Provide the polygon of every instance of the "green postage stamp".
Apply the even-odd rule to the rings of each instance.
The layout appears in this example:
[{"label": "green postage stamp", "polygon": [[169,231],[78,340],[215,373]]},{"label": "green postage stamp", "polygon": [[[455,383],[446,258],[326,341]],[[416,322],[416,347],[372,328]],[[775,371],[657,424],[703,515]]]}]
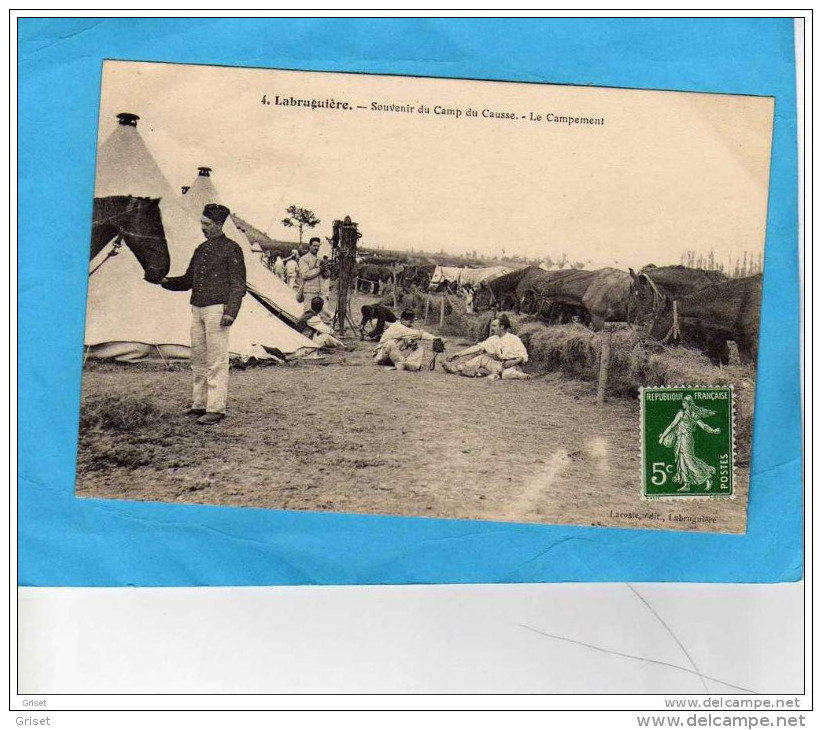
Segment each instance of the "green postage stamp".
[{"label": "green postage stamp", "polygon": [[648,500],[691,498],[726,499],[734,497],[734,386],[699,387],[695,386],[642,388],[640,392],[641,404],[642,498]]}]

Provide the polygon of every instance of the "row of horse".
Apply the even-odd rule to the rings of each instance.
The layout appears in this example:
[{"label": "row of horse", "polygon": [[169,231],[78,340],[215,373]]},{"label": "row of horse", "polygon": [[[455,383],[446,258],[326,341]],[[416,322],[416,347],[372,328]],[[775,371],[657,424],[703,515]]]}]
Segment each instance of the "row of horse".
[{"label": "row of horse", "polygon": [[[627,322],[647,326],[649,337],[668,343],[680,343],[701,350],[716,364],[728,364],[730,356],[728,342],[736,342],[742,363],[756,362],[762,283],[762,274],[731,280],[720,271],[697,269],[679,265],[660,267],[649,265],[637,272],[608,268],[591,271],[575,269],[547,271],[537,266],[530,266],[470,284],[474,312],[493,309],[537,316],[550,325],[578,321],[598,331],[608,322]],[[400,270],[384,266],[366,265],[357,276],[384,283],[396,281],[396,285],[407,291],[413,288],[430,291],[454,291],[467,286],[456,277],[442,275],[442,268],[434,265],[407,265]]]},{"label": "row of horse", "polygon": [[761,274],[744,278],[730,279],[719,271],[695,269],[678,265],[662,267],[647,266],[638,272],[606,268],[594,271],[572,269],[552,271],[530,266],[482,283],[474,290],[473,303],[475,311],[491,309],[513,311],[537,316],[550,324],[579,321],[599,331],[606,322],[627,322],[647,326],[650,338],[669,343],[681,343],[701,350],[716,364],[727,364],[729,360],[728,341],[736,342],[742,363],[756,362],[762,282]]}]

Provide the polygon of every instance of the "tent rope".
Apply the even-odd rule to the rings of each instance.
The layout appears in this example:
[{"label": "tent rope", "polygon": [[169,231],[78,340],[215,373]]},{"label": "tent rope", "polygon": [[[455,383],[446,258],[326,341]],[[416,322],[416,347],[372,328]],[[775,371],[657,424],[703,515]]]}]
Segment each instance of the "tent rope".
[{"label": "tent rope", "polygon": [[155,342],[154,346],[160,356],[160,357],[163,362],[164,366],[168,369],[170,369],[170,367],[167,361],[163,355],[161,350],[160,349],[159,344],[158,346]]}]

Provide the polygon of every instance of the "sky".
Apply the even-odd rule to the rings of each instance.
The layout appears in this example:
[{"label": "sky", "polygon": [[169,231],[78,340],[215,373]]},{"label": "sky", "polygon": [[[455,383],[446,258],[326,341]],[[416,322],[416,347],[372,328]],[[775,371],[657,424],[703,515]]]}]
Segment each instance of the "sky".
[{"label": "sky", "polygon": [[[310,208],[322,220],[316,231],[330,237],[332,221],[349,215],[360,226],[363,246],[480,255],[566,258],[593,266],[636,267],[679,263],[683,250],[714,251],[717,261],[761,251],[764,244],[773,106],[771,98],[517,83],[397,77],[109,61],[104,65],[98,145],[116,128],[118,111],[139,114],[139,132],[172,186],[191,185],[201,164],[213,168],[212,179],[224,202],[243,219],[277,239],[295,239],[295,231],[279,225],[289,204]],[[568,123],[557,118],[603,120],[600,124]],[[316,108],[281,101],[314,100]]]}]

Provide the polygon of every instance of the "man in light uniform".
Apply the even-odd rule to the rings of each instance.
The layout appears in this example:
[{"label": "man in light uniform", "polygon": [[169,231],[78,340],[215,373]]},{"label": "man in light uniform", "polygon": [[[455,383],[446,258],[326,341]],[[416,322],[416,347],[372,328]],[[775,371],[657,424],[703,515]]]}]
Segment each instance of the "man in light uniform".
[{"label": "man in light uniform", "polygon": [[197,423],[204,425],[215,425],[225,417],[229,370],[229,334],[231,326],[237,317],[246,288],[246,269],[242,250],[238,244],[224,235],[223,225],[230,211],[222,205],[208,204],[204,208],[200,221],[206,241],[198,246],[185,273],[181,276],[163,278],[160,283],[166,289],[173,291],[191,291],[192,318],[190,359],[193,376],[193,393],[190,414],[199,416]]},{"label": "man in light uniform", "polygon": [[434,341],[435,336],[423,330],[412,328],[415,316],[413,310],[404,310],[401,315],[399,322],[392,323],[382,334],[379,344],[374,351],[374,360],[377,365],[393,365],[396,370],[420,371],[422,367],[423,351],[421,344],[422,340]]},{"label": "man in light uniform", "polygon": [[[446,372],[471,377],[487,377],[493,379],[530,379],[529,375],[523,373],[518,367],[528,362],[528,353],[520,338],[511,332],[511,324],[507,314],[501,314],[491,322],[491,336],[478,344],[448,356],[442,366]],[[471,359],[458,365],[452,364],[455,359],[474,355]]]},{"label": "man in light uniform", "polygon": [[274,263],[273,267],[273,271],[281,280],[286,281],[285,266],[284,262],[281,256],[278,254]]},{"label": "man in light uniform", "polygon": [[298,321],[296,328],[300,333],[313,340],[318,347],[326,349],[346,348],[345,343],[335,337],[329,317],[323,309],[325,302],[321,296],[314,296],[310,303],[310,309],[305,311]]},{"label": "man in light uniform", "polygon": [[284,263],[285,279],[286,283],[295,290],[298,286],[299,271],[298,266],[298,254],[297,250],[293,250],[289,258],[286,259]]},{"label": "man in light uniform", "polygon": [[320,239],[317,237],[311,237],[309,244],[309,251],[301,257],[299,261],[299,273],[303,289],[305,309],[307,312],[311,307],[311,300],[316,296],[322,296],[321,287],[321,277],[322,271],[319,260],[317,256],[320,246]]}]

